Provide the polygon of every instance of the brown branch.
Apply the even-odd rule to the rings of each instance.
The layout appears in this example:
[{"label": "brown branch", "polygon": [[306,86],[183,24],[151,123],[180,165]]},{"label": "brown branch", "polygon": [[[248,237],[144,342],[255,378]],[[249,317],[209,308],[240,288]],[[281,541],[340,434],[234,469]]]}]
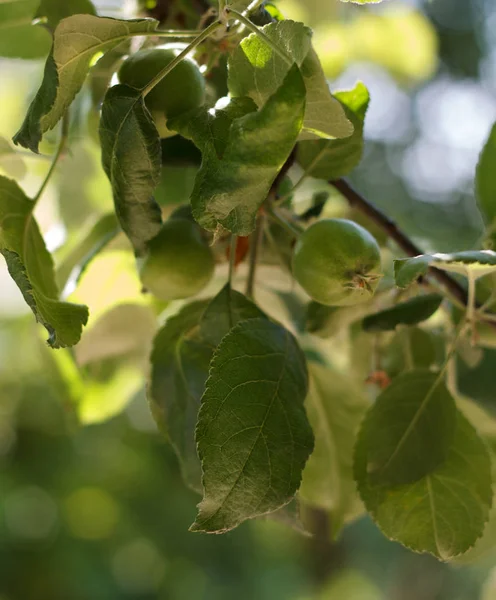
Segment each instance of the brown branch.
[{"label": "brown branch", "polygon": [[[328,182],[339,191],[347,200],[349,204],[371,219],[376,224],[409,256],[413,257],[424,253],[421,249],[408,238],[398,227],[395,222],[367,200],[355,190],[343,179]],[[434,278],[450,292],[450,294],[463,304],[467,306],[468,294],[464,287],[444,271],[434,268],[429,268],[429,274]]]}]

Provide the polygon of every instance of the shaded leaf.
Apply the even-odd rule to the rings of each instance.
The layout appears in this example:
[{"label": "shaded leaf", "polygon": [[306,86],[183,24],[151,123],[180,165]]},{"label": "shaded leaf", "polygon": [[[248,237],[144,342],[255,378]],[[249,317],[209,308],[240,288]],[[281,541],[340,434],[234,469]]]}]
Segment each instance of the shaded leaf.
[{"label": "shaded leaf", "polygon": [[264,316],[260,310],[240,293],[232,290],[226,285],[211,302],[205,301],[195,302],[184,307],[179,314],[169,319],[155,338],[154,347],[151,358],[152,369],[149,393],[152,412],[160,428],[168,435],[181,463],[184,479],[191,488],[200,493],[202,492],[200,462],[196,451],[195,430],[201,396],[203,395],[213,353],[220,340],[241,320]]},{"label": "shaded leaf", "polygon": [[29,109],[21,128],[14,137],[14,142],[38,153],[38,146],[43,134],[54,127],[61,118],[83,85],[92,60],[96,54],[107,51],[132,35],[154,31],[158,22],[150,19],[128,20],[120,20],[89,15],[75,15],[63,20],[56,28],[51,52],[47,59],[42,83]]},{"label": "shaded leaf", "polygon": [[477,167],[475,184],[478,203],[490,233],[493,237],[496,232],[496,123],[492,129],[488,139],[481,153]]},{"label": "shaded leaf", "polygon": [[305,467],[299,494],[303,502],[329,511],[334,538],[338,533],[345,522],[357,516],[361,509],[361,503],[358,498],[353,473],[352,456],[359,425],[370,403],[355,386],[352,381],[333,370],[314,363],[309,363],[310,385],[309,392],[305,402],[309,420],[315,434],[315,448]]},{"label": "shaded leaf", "polygon": [[201,469],[194,437],[201,397],[204,392],[213,348],[202,340],[199,334],[198,327],[202,315],[207,305],[207,301],[198,301],[185,306],[177,315],[167,320],[155,338],[151,358],[151,377],[148,392],[151,411],[161,430],[166,434],[176,453],[180,462],[183,477],[188,486],[201,494]]},{"label": "shaded leaf", "polygon": [[431,472],[445,460],[450,449],[456,425],[456,406],[442,379],[438,374],[425,370],[414,370],[398,376],[380,395],[373,406],[369,411],[361,429],[360,438],[367,452],[367,475],[371,481],[390,485],[414,482]]},{"label": "shaded leaf", "polygon": [[418,552],[428,552],[443,560],[449,560],[467,551],[482,534],[487,521],[492,501],[490,457],[484,445],[469,422],[457,411],[455,433],[446,459],[435,470],[413,483],[392,486],[374,483],[367,473],[368,457],[368,444],[365,436],[360,433],[354,456],[354,471],[361,497],[374,520],[386,536]]},{"label": "shaded leaf", "polygon": [[251,319],[239,323],[225,336],[212,359],[209,379],[203,396],[196,433],[197,445],[202,465],[204,493],[197,518],[191,529],[195,531],[222,532],[232,529],[245,520],[274,511],[288,503],[299,487],[302,470],[313,448],[313,436],[303,405],[307,390],[307,371],[304,357],[292,335],[282,327],[264,319]]},{"label": "shaded leaf", "polygon": [[[306,90],[306,104],[304,121],[300,139],[311,139],[316,137],[337,138],[350,136],[353,130],[339,102],[332,97],[324,74],[317,55],[311,46],[311,30],[303,24],[289,20],[286,20],[264,26],[261,31],[269,38],[295,63],[300,67]],[[229,59],[229,74],[228,85],[230,93],[233,97],[249,96],[255,101],[258,107],[262,107],[271,95],[275,93],[282,83],[291,66],[279,55],[259,36],[253,33],[245,38],[231,55]]]},{"label": "shaded leaf", "polygon": [[58,291],[55,280],[52,258],[45,245],[36,221],[32,213],[34,206],[33,201],[27,197],[14,181],[0,176],[0,250],[6,261],[9,272],[19,288],[26,302],[32,310],[36,318],[49,332],[48,344],[54,348],[74,345],[79,341],[83,326],[88,320],[88,308],[84,306],[58,301]]},{"label": "shaded leaf", "polygon": [[281,86],[259,111],[255,112],[253,102],[245,98],[235,99],[223,110],[217,110],[214,115],[204,107],[171,121],[170,126],[192,140],[202,152],[203,158],[201,167],[197,175],[191,199],[195,219],[206,229],[215,230],[219,224],[237,235],[247,235],[253,230],[258,209],[265,199],[275,178],[293,149],[302,125],[305,102],[305,89],[299,69],[295,65],[289,72]]},{"label": "shaded leaf", "polygon": [[111,88],[105,96],[100,124],[100,134],[103,167],[111,183],[117,217],[123,230],[130,240],[138,254],[145,253],[146,243],[158,234],[162,224],[161,211],[153,196],[154,191],[160,180],[161,162],[161,152],[159,135],[149,112],[139,91],[124,85],[118,85]]},{"label": "shaded leaf", "polygon": [[394,330],[399,325],[407,325],[412,326],[428,319],[437,311],[443,300],[441,295],[433,293],[415,297],[390,308],[365,317],[362,323],[363,329],[370,332],[387,331]]},{"label": "shaded leaf", "polygon": [[54,30],[60,21],[65,18],[78,14],[85,14],[96,15],[96,11],[93,3],[89,0],[41,0],[35,18],[41,19],[45,19],[50,29]]},{"label": "shaded leaf", "polygon": [[203,339],[213,346],[218,346],[224,336],[240,321],[252,318],[261,318],[265,317],[264,313],[252,302],[242,294],[234,290],[227,283],[219,293],[210,303],[206,309],[200,324],[200,329]]},{"label": "shaded leaf", "polygon": [[368,90],[363,83],[359,82],[353,90],[338,92],[333,96],[342,104],[347,117],[354,127],[353,134],[347,138],[335,140],[319,140],[300,142],[297,148],[297,160],[310,176],[329,180],[337,179],[349,174],[359,163],[362,157],[363,149],[363,129],[365,117],[370,98]]},{"label": "shaded leaf", "polygon": [[36,59],[46,56],[50,49],[51,43],[51,37],[48,31],[41,26],[32,24],[36,10],[39,4],[39,0],[1,0],[0,5],[0,56],[11,58]]},{"label": "shaded leaf", "polygon": [[446,254],[440,253],[431,255],[427,254],[405,259],[398,259],[394,261],[394,269],[396,285],[402,288],[406,287],[412,283],[421,276],[425,275],[429,267],[433,267],[447,271],[452,272],[476,279],[496,271],[496,252],[488,250],[483,250],[479,251],[465,251]]}]

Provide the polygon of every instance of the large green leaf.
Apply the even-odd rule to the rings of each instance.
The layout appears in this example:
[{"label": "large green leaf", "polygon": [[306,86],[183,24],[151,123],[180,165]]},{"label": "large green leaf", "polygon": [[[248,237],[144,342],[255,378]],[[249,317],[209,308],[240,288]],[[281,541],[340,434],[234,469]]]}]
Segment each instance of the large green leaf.
[{"label": "large green leaf", "polygon": [[266,198],[274,180],[293,149],[302,126],[305,103],[305,88],[299,69],[295,65],[286,76],[281,86],[259,111],[254,112],[254,103],[245,98],[236,99],[226,109],[215,111],[215,115],[203,108],[174,120],[170,126],[192,140],[202,152],[203,158],[201,167],[197,175],[191,201],[195,218],[206,229],[215,230],[219,224],[237,235],[247,235],[253,230],[257,211]]},{"label": "large green leaf", "polygon": [[33,201],[27,197],[14,181],[0,176],[0,250],[6,261],[10,273],[38,321],[43,324],[49,333],[48,343],[54,348],[72,346],[79,341],[82,329],[88,318],[88,310],[86,306],[65,303],[58,300],[58,292],[55,280],[52,257],[46,248],[36,221],[32,213],[34,206]]},{"label": "large green leaf", "polygon": [[54,30],[60,21],[65,18],[78,14],[85,14],[96,15],[96,11],[93,3],[89,0],[41,0],[36,14],[36,18],[45,19],[49,27]]},{"label": "large green leaf", "polygon": [[366,437],[360,434],[354,456],[354,471],[361,497],[376,523],[386,536],[418,552],[428,552],[443,560],[448,560],[467,551],[482,534],[487,521],[492,501],[491,476],[491,464],[488,451],[474,429],[461,413],[457,412],[456,427],[448,455],[436,469],[415,482],[401,485],[389,485],[374,483],[368,473],[369,447]]},{"label": "large green leaf", "polygon": [[[317,55],[311,46],[311,30],[303,24],[289,20],[285,20],[267,25],[260,30],[291,59],[300,67],[306,90],[306,105],[304,121],[300,139],[312,139],[316,137],[341,138],[351,136],[353,129],[338,101],[332,97],[324,74]],[[261,108],[280,86],[291,66],[259,36],[253,33],[245,38],[229,58],[229,71],[228,88],[233,97],[250,96],[256,103]]]},{"label": "large green leaf", "polygon": [[43,134],[54,127],[63,115],[83,85],[92,61],[96,54],[105,52],[132,35],[154,31],[158,21],[148,19],[132,20],[127,21],[86,15],[75,15],[61,21],[55,31],[52,49],[47,59],[42,83],[28,110],[26,117],[20,129],[13,139],[15,143],[30,149],[34,152],[38,152],[38,146]]},{"label": "large green leaf", "polygon": [[360,435],[361,441],[367,451],[367,475],[374,482],[386,484],[399,484],[413,482],[430,473],[445,460],[450,449],[456,425],[456,406],[442,379],[435,373],[425,370],[415,370],[403,374],[395,378],[390,386],[384,390],[368,413],[362,427]]},{"label": "large green leaf", "polygon": [[232,289],[229,284],[226,284],[215,298],[211,302],[207,308],[201,320],[200,327],[202,337],[213,346],[218,346],[224,336],[240,321],[253,318],[262,318],[265,316],[259,308],[242,294]]},{"label": "large green leaf", "polygon": [[476,173],[476,192],[479,206],[481,210],[491,235],[494,240],[496,233],[496,124],[495,124],[481,153]]},{"label": "large green leaf", "polygon": [[433,293],[415,297],[385,310],[366,316],[362,323],[364,331],[372,332],[393,330],[400,325],[407,325],[412,326],[428,319],[437,311],[443,300],[443,296]]},{"label": "large green leaf", "polygon": [[51,42],[51,37],[49,32],[41,26],[32,24],[36,10],[39,4],[39,0],[1,0],[0,5],[0,56],[11,58],[36,59],[46,56],[50,48]]},{"label": "large green leaf", "polygon": [[352,455],[358,429],[369,403],[353,382],[334,370],[329,369],[315,363],[309,363],[310,383],[309,392],[305,402],[309,420],[315,434],[315,448],[304,470],[299,495],[303,502],[329,511],[334,537],[346,521],[355,517],[361,511],[361,503],[358,499],[355,482],[353,478]]},{"label": "large green leaf", "polygon": [[200,400],[204,390],[213,348],[204,342],[199,334],[199,322],[207,304],[207,301],[199,301],[185,306],[177,315],[167,320],[155,338],[151,358],[151,377],[148,393],[152,413],[160,428],[168,437],[179,459],[184,480],[192,489],[201,493],[201,468],[196,449],[194,435],[200,404]]},{"label": "large green leaf", "polygon": [[297,150],[297,159],[300,164],[310,176],[329,180],[337,179],[349,174],[359,163],[362,157],[363,149],[363,129],[365,117],[370,98],[368,90],[363,83],[359,82],[352,90],[339,92],[335,94],[336,99],[342,104],[347,117],[353,125],[354,131],[350,137],[336,140],[318,140],[299,142]]},{"label": "large green leaf", "polygon": [[198,449],[202,465],[204,494],[196,521],[192,526],[193,531],[222,532],[232,529],[245,520],[274,511],[289,502],[299,487],[303,468],[313,448],[313,434],[307,419],[303,403],[307,392],[307,373],[305,359],[294,338],[287,330],[265,319],[251,319],[239,323],[224,337],[211,362],[210,374],[202,401],[196,433]]},{"label": "large green leaf", "polygon": [[167,321],[156,337],[151,358],[152,367],[151,382],[149,390],[150,404],[155,418],[161,429],[168,435],[181,463],[184,479],[191,488],[201,493],[201,470],[194,437],[201,396],[204,391],[210,363],[215,348],[232,327],[242,320],[264,317],[263,313],[243,295],[226,285],[211,302],[201,301],[185,306],[178,314]]},{"label": "large green leaf", "polygon": [[111,184],[116,212],[121,226],[133,245],[137,254],[145,253],[146,243],[158,234],[162,224],[161,211],[153,196],[154,191],[160,180],[161,162],[161,151],[159,135],[149,112],[139,91],[124,85],[118,85],[111,88],[107,93],[103,104],[100,125],[100,136],[102,151],[102,164]]}]

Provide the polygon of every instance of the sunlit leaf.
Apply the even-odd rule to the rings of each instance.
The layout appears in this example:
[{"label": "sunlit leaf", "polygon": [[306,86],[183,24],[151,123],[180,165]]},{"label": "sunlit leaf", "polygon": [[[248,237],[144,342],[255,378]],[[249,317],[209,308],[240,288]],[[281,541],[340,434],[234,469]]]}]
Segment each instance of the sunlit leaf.
[{"label": "sunlit leaf", "polygon": [[29,108],[28,112],[19,132],[14,136],[14,142],[38,153],[38,146],[43,134],[54,127],[61,118],[83,85],[93,58],[98,52],[105,52],[132,35],[154,31],[158,22],[150,19],[128,20],[128,21],[85,15],[75,15],[63,20],[55,30],[52,50],[47,59],[42,84]]},{"label": "sunlit leaf", "polygon": [[367,400],[353,382],[334,370],[329,369],[315,363],[309,363],[310,383],[309,391],[305,404],[310,422],[315,436],[315,448],[305,467],[299,494],[303,502],[329,511],[333,535],[337,534],[346,521],[355,517],[360,512],[361,504],[357,496],[356,485],[353,477],[352,456],[359,425],[369,405]]},{"label": "sunlit leaf", "polygon": [[450,450],[456,425],[456,406],[442,379],[438,374],[425,370],[414,370],[400,375],[383,391],[367,414],[360,432],[360,442],[367,452],[367,476],[370,481],[379,484],[392,485],[414,482],[429,474],[445,461]]},{"label": "sunlit leaf", "polygon": [[203,158],[202,165],[196,179],[191,201],[195,218],[206,229],[215,230],[219,224],[237,235],[248,235],[253,230],[258,209],[265,200],[272,184],[291,152],[301,129],[305,102],[305,89],[299,69],[295,65],[286,76],[281,86],[259,111],[254,111],[255,106],[251,100],[244,98],[235,99],[225,109],[216,111],[213,115],[204,108],[189,112],[185,116],[172,120],[170,126],[192,140],[202,151]]},{"label": "sunlit leaf", "polygon": [[[312,139],[316,137],[339,138],[351,136],[353,130],[340,104],[332,97],[317,55],[311,46],[311,30],[301,23],[287,20],[272,23],[262,28],[263,33],[293,61],[300,67],[306,90],[306,104],[304,121],[300,139]],[[235,97],[250,96],[256,103],[261,108],[272,94],[278,89],[291,66],[263,40],[254,33],[244,39],[229,59],[229,75],[228,84],[231,95]]]},{"label": "sunlit leaf", "polygon": [[335,93],[335,98],[341,102],[347,117],[353,125],[354,131],[352,135],[344,139],[332,140],[319,140],[299,142],[297,152],[297,160],[310,176],[330,180],[342,177],[350,173],[359,163],[362,157],[363,149],[363,125],[370,98],[368,91],[364,84],[359,82],[352,90]]},{"label": "sunlit leaf", "polygon": [[48,344],[54,348],[72,346],[78,342],[83,328],[88,319],[88,310],[86,306],[60,302],[58,298],[58,290],[56,285],[52,258],[46,247],[35,218],[33,216],[34,202],[26,196],[14,181],[0,176],[0,250],[6,261],[9,272],[38,321],[49,331]]},{"label": "sunlit leaf", "polygon": [[360,494],[368,511],[386,536],[418,552],[428,552],[443,560],[448,560],[467,551],[482,534],[489,515],[492,499],[490,458],[484,445],[473,428],[461,413],[457,413],[456,427],[448,455],[439,466],[416,482],[391,486],[373,482],[367,471],[369,447],[365,436],[360,434],[355,451],[354,470]]},{"label": "sunlit leaf", "polygon": [[239,323],[224,337],[213,358],[206,390],[203,396],[196,433],[197,444],[202,466],[204,494],[197,518],[191,529],[195,531],[222,532],[233,528],[245,520],[276,510],[290,501],[300,484],[302,470],[313,448],[313,436],[303,405],[307,390],[307,371],[304,357],[292,335],[282,327],[264,319],[251,319]]},{"label": "sunlit leaf", "polygon": [[476,279],[496,271],[496,252],[488,250],[483,250],[479,251],[471,251],[455,252],[448,254],[444,254],[440,253],[431,255],[426,254],[411,258],[394,260],[394,266],[396,285],[401,288],[406,287],[411,284],[417,279],[427,273],[429,267],[433,267],[447,271],[452,272]]},{"label": "sunlit leaf", "polygon": [[437,311],[443,300],[441,295],[435,293],[418,296],[387,309],[368,316],[363,320],[362,325],[365,331],[373,332],[394,330],[400,325],[407,325],[412,326],[428,319]]},{"label": "sunlit leaf", "polygon": [[146,108],[140,92],[125,85],[118,85],[111,88],[105,96],[100,124],[100,135],[103,167],[111,183],[116,213],[122,228],[130,240],[138,254],[145,253],[146,243],[159,233],[162,223],[160,208],[153,198],[154,191],[160,180],[161,160],[161,152],[159,135],[150,114]]}]

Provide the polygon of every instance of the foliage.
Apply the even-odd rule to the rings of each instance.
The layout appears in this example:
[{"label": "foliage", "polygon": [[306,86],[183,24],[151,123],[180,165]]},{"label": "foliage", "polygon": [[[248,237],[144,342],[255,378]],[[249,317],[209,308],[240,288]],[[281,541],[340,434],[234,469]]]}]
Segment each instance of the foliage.
[{"label": "foliage", "polygon": [[[42,82],[13,141],[36,155],[48,145],[54,128],[61,139],[39,190],[31,200],[14,179],[0,177],[0,249],[11,275],[36,318],[49,332],[49,345],[58,351],[55,360],[82,424],[102,421],[120,412],[139,387],[144,362],[149,367],[148,398],[155,421],[177,455],[186,484],[202,497],[191,531],[223,533],[250,519],[271,517],[305,530],[307,511],[319,510],[333,522],[328,535],[337,536],[345,524],[367,511],[388,538],[447,562],[468,552],[492,525],[492,468],[483,428],[460,408],[458,361],[475,363],[495,328],[496,252],[485,248],[423,253],[391,220],[340,178],[351,175],[362,159],[369,95],[366,81],[332,95],[309,26],[260,1],[223,2],[203,15],[199,32],[144,17],[145,9],[133,20],[102,18],[89,1],[1,2],[8,34],[0,43],[1,55],[28,58],[47,54]],[[95,212],[95,222],[57,255],[57,269],[33,214],[56,170],[61,169],[83,120],[96,138],[110,192]],[[196,61],[193,77],[201,77],[202,105],[163,116],[168,137],[164,140],[146,99],[154,91],[180,98],[179,80],[169,77],[185,60]],[[160,45],[165,39],[183,42],[159,70],[139,87],[112,82],[124,55]],[[474,174],[479,204],[486,223],[485,240],[494,240],[496,135],[493,128]],[[20,180],[26,172],[22,154],[0,137],[0,166]],[[303,211],[294,198],[308,176],[320,180],[323,189]],[[187,191],[171,209],[165,188],[175,175]],[[335,200],[351,204],[350,219],[325,218]],[[88,287],[98,287],[98,302],[88,307],[80,303]],[[179,292],[168,279],[175,267],[182,278]],[[307,240],[321,230],[308,254],[301,252]],[[17,38],[26,32],[31,39],[22,53]],[[348,227],[345,236],[328,226]],[[172,240],[172,229],[180,231],[180,240]],[[33,17],[42,18],[44,24],[30,24]],[[195,244],[206,260],[193,253]]]}]

